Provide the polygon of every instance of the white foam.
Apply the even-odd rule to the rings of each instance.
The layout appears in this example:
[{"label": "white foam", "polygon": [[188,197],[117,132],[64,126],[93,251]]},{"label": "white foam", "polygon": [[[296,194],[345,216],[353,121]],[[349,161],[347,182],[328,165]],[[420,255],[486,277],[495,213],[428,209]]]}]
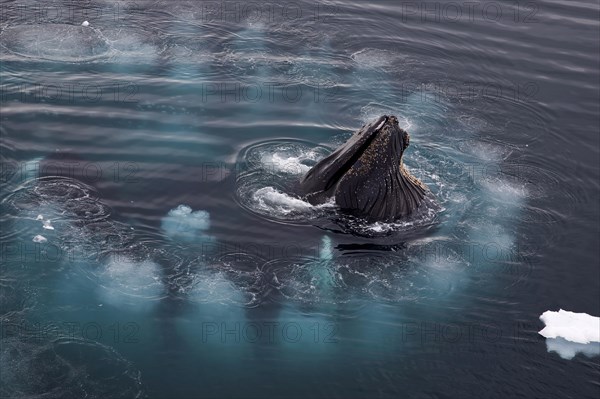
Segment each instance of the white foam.
[{"label": "white foam", "polygon": [[538,333],[547,338],[556,338],[561,337],[571,342],[583,344],[587,344],[591,342],[600,342],[600,318],[584,313],[578,313],[567,311],[561,309],[557,312],[547,311],[540,316],[540,320],[547,326]]},{"label": "white foam", "polygon": [[49,230],[54,230],[54,228],[51,224],[51,221],[49,220],[45,220],[44,219],[42,228]]},{"label": "white foam", "polygon": [[313,205],[307,202],[279,191],[274,188],[269,186],[257,190],[253,195],[253,199],[261,209],[266,210],[271,210],[284,215],[296,212],[305,212],[314,209]]},{"label": "white foam", "polygon": [[304,163],[304,162],[308,161],[313,163],[319,160],[321,157],[316,151],[307,151],[295,156],[291,156],[286,154],[274,153],[264,154],[261,158],[261,163],[269,170],[276,172],[280,172],[293,175],[298,175],[307,173],[312,167]]},{"label": "white foam", "polygon": [[169,211],[167,215],[162,219],[161,228],[172,238],[181,238],[187,240],[195,240],[197,237],[210,228],[210,216],[209,212],[203,210],[193,211],[188,205],[179,205],[178,207]]},{"label": "white foam", "polygon": [[391,223],[381,222],[375,222],[372,224],[367,226],[367,229],[375,233],[382,233],[391,231],[412,225],[412,223],[408,222]]},{"label": "white foam", "polygon": [[431,208],[427,208],[425,212],[421,214],[418,218],[414,219],[410,219],[405,221],[385,222],[375,222],[366,224],[362,227],[367,231],[377,234],[400,230],[416,225],[418,225],[422,223],[426,223],[434,219],[437,213],[435,209]]},{"label": "white foam", "polygon": [[358,67],[363,68],[371,68],[388,67],[393,65],[398,59],[398,55],[385,50],[378,49],[366,48],[351,54],[351,58],[357,63]]}]

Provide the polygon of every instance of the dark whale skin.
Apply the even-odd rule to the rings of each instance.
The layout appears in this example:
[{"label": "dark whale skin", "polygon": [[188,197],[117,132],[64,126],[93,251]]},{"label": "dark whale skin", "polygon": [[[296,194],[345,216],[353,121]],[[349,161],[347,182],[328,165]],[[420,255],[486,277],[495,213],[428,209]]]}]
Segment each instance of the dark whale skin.
[{"label": "dark whale skin", "polygon": [[371,222],[390,222],[407,217],[415,212],[423,202],[429,190],[425,185],[407,171],[403,165],[403,154],[409,144],[409,134],[400,128],[396,117],[384,115],[362,127],[345,143],[307,172],[300,182],[300,191],[311,204],[320,204],[333,197],[340,210]]}]

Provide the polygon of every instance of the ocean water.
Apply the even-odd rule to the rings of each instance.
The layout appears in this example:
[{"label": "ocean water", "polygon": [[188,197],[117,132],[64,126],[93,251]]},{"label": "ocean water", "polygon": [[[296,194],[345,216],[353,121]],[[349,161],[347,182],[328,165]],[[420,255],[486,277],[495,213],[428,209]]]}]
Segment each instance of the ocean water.
[{"label": "ocean water", "polygon": [[[10,398],[391,397],[598,397],[600,393],[600,348],[540,336],[542,312],[561,309],[600,316],[599,221],[599,7],[596,1],[466,2],[319,1],[315,2],[93,1],[1,1],[0,6],[1,262],[0,275],[0,396]],[[413,218],[390,224],[370,224],[341,215],[331,202],[314,207],[297,195],[296,185],[302,175],[364,124],[383,114],[396,115],[411,137],[404,164],[432,191],[432,200]]]}]

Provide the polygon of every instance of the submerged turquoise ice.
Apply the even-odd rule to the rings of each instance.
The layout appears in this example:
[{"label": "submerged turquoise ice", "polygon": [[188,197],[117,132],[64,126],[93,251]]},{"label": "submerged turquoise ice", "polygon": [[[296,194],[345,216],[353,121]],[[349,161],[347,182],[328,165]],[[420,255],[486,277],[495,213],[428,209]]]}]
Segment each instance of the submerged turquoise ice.
[{"label": "submerged turquoise ice", "polygon": [[[80,26],[81,21],[25,22],[9,2],[0,30],[2,86],[2,266],[0,270],[0,362],[3,397],[358,397],[439,396],[480,397],[494,391],[585,396],[595,390],[591,382],[598,374],[596,349],[570,347],[563,358],[556,357],[561,341],[545,342],[537,336],[539,314],[554,305],[586,312],[598,282],[590,266],[595,255],[583,250],[563,257],[559,243],[589,242],[584,236],[568,241],[568,225],[589,235],[597,207],[582,213],[573,205],[598,196],[593,170],[584,169],[577,181],[570,176],[573,148],[597,148],[573,125],[572,144],[559,141],[563,129],[592,115],[556,116],[569,108],[532,95],[531,83],[537,84],[539,96],[546,95],[534,72],[550,50],[541,45],[529,54],[513,40],[502,41],[505,51],[489,51],[495,39],[515,30],[542,44],[547,36],[511,20],[493,24],[483,21],[426,27],[394,4],[297,4],[305,13],[292,18],[222,20],[197,2],[143,2],[89,19],[90,27]],[[395,114],[412,138],[404,159],[407,168],[431,189],[434,199],[413,219],[371,224],[341,215],[331,202],[314,207],[295,193],[299,178],[362,125],[383,114]],[[573,263],[581,266],[582,285],[569,281]],[[558,295],[564,281],[578,286],[568,295]],[[582,79],[578,101],[585,102],[590,89]],[[559,78],[549,90],[567,91]],[[559,383],[565,371],[575,386]],[[97,3],[98,10],[113,10],[114,4]],[[565,153],[551,151],[559,142]]]}]

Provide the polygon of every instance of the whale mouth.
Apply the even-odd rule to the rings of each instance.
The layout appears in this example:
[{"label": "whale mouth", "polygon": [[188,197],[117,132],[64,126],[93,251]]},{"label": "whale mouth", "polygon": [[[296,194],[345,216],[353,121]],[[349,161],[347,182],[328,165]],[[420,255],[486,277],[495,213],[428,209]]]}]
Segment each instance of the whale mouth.
[{"label": "whale mouth", "polygon": [[[392,130],[394,134],[402,132],[397,125],[398,121],[396,117],[392,116],[383,115],[376,120],[365,125],[351,137],[348,141],[338,148],[327,157],[319,162],[319,164],[311,169],[302,179],[301,185],[310,202],[320,202],[328,197],[332,195],[338,183],[343,179],[346,174],[350,173],[354,166],[359,163],[370,149],[376,142],[378,138],[384,130]],[[402,155],[403,145],[399,148],[395,144],[392,155],[399,166],[400,164]]]},{"label": "whale mouth", "polygon": [[335,184],[339,182],[344,175],[349,171],[366,152],[383,128],[388,122],[389,117],[384,115],[375,122],[365,126],[356,134],[360,138],[358,142],[348,148],[342,147],[341,149],[340,155],[347,152],[350,156],[347,159],[331,177],[325,185],[325,190],[331,189]]},{"label": "whale mouth", "polygon": [[410,215],[420,206],[427,192],[427,188],[403,167],[403,154],[409,143],[409,134],[400,128],[396,117],[384,115],[371,123],[363,126],[345,143],[316,165],[305,175],[300,183],[300,188],[307,201],[313,204],[322,203],[333,197],[337,206],[344,211],[372,221],[390,221]]}]

